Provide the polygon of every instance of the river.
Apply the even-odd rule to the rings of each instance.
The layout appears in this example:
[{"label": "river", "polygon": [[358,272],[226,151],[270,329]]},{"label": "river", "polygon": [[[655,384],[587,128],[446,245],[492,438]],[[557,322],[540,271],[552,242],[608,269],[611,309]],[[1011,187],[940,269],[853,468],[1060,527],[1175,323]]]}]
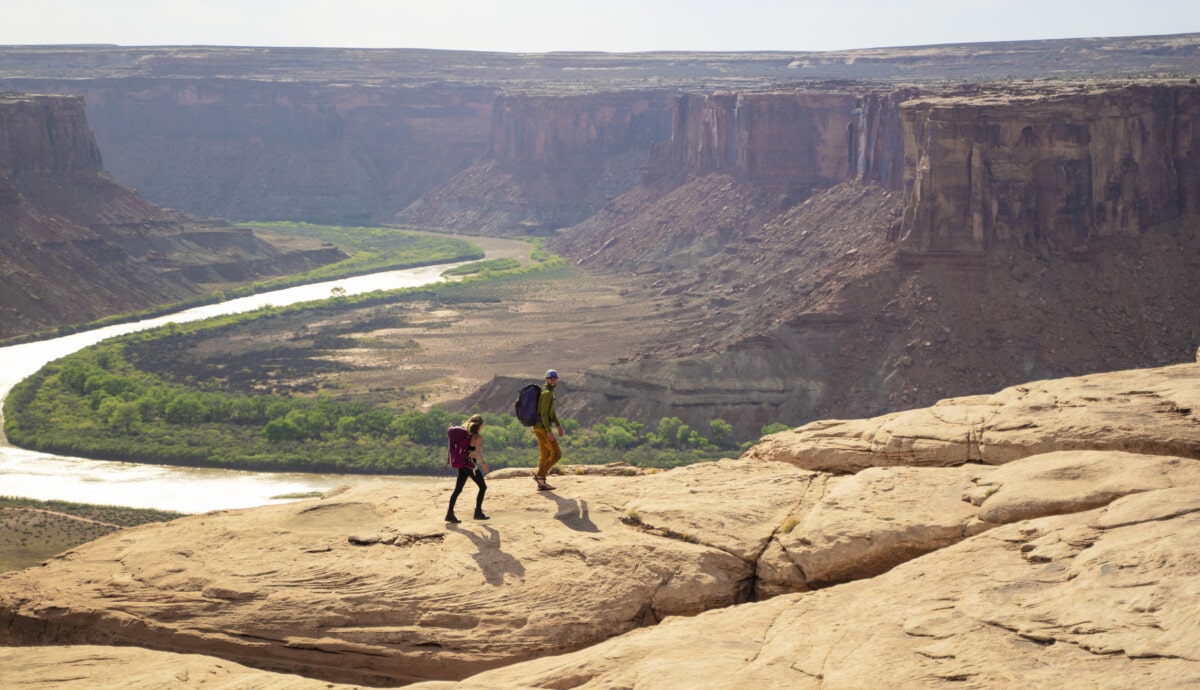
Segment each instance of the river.
[{"label": "river", "polygon": [[[0,416],[0,495],[50,500],[171,510],[189,513],[256,506],[293,500],[295,495],[327,490],[341,484],[392,483],[427,484],[438,480],[430,477],[271,473],[177,467],[84,459],[26,450],[11,446],[3,435]],[[442,272],[460,263],[392,271],[289,288],[201,307],[161,317],[82,332],[50,340],[0,348],[0,402],[13,386],[51,361],[108,338],[175,322],[179,323],[252,310],[268,304],[278,306],[326,298],[338,287],[348,295],[442,282]],[[528,259],[528,246],[515,241],[463,238],[484,247],[488,258],[512,257]]]}]

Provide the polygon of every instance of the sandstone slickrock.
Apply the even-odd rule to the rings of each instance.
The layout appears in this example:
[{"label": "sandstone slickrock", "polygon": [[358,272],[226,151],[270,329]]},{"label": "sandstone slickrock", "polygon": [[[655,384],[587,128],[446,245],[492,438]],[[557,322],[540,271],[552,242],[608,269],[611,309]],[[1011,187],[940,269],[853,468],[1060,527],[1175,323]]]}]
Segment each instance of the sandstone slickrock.
[{"label": "sandstone slickrock", "polygon": [[652,629],[639,630],[577,653],[533,661],[475,676],[463,687],[706,688],[747,687],[829,688],[916,687],[1147,687],[1180,688],[1200,685],[1200,657],[1196,652],[1200,564],[1191,545],[1200,539],[1200,501],[1194,485],[1127,496],[1105,508],[1071,515],[1036,519],[1001,527],[900,566],[878,577],[806,594],[793,594],[688,618],[672,618]]},{"label": "sandstone slickrock", "polygon": [[[731,462],[642,477],[563,477],[558,494],[536,494],[526,478],[493,481],[487,508],[493,520],[449,527],[440,521],[448,488],[399,494],[395,488],[345,491],[321,500],[245,511],[227,511],[186,518],[153,529],[122,532],[120,539],[101,540],[4,580],[3,639],[8,643],[122,643],[221,656],[257,667],[349,682],[394,683],[416,679],[453,678],[546,653],[577,649],[671,615],[687,615],[748,600],[753,584],[753,559],[785,516],[808,475],[783,466]],[[711,508],[694,516],[677,512],[691,501]],[[737,509],[716,511],[731,499],[740,500]]]},{"label": "sandstone slickrock", "polygon": [[1200,458],[1197,414],[1200,410],[1200,368],[1192,363],[1154,369],[1115,372],[1037,382],[1007,388],[994,394],[947,399],[931,407],[857,420],[823,420],[766,437],[746,454],[747,459],[789,462],[803,468],[833,472],[853,472],[867,467],[897,465],[949,466],[974,461],[997,465],[1030,455],[1068,449],[1109,449]]},{"label": "sandstone slickrock", "polygon": [[[1027,384],[1046,404],[1021,407],[1021,419],[1037,421],[1041,440],[1016,445],[1029,452],[946,466],[942,444],[916,445],[879,468],[842,464],[836,474],[796,468],[775,437],[738,459],[628,477],[616,466],[563,475],[554,494],[537,493],[519,470],[501,471],[489,486],[489,522],[439,523],[448,488],[401,490],[387,485],[331,491],[322,499],[248,510],[216,512],[120,532],[0,579],[0,640],[7,644],[129,644],[170,651],[214,655],[261,669],[345,682],[388,684],[422,680],[465,680],[461,687],[838,687],[939,685],[1013,687],[1069,678],[1085,685],[1176,687],[1200,681],[1195,600],[1200,591],[1200,563],[1190,547],[1200,535],[1200,459],[1194,454],[1200,431],[1191,407],[1200,363]],[[844,422],[841,436],[827,426],[822,443],[855,447],[861,431]],[[996,414],[994,428],[1013,430]]]},{"label": "sandstone slickrock", "polygon": [[72,646],[46,646],[34,648],[0,647],[0,677],[6,690],[65,689],[77,688],[81,690],[104,687],[120,687],[129,690],[150,690],[202,688],[208,690],[344,690],[359,687],[252,669],[216,657],[153,651],[135,647],[76,645]]}]

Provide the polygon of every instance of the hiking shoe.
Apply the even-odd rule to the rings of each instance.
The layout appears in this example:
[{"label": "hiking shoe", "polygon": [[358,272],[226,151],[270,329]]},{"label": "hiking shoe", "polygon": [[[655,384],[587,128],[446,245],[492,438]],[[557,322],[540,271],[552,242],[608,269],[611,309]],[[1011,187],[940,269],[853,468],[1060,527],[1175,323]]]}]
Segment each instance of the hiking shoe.
[{"label": "hiking shoe", "polygon": [[476,511],[474,515],[474,519],[479,520],[486,520],[491,519],[481,511]]},{"label": "hiking shoe", "polygon": [[445,516],[445,521],[449,523],[460,523],[461,521],[451,512]]}]

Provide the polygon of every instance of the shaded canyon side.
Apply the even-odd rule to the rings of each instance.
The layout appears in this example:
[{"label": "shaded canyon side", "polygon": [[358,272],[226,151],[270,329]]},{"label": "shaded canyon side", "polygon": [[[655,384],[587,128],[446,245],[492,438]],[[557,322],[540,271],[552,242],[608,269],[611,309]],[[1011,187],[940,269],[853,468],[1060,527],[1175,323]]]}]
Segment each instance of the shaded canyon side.
[{"label": "shaded canyon side", "polygon": [[494,88],[424,84],[388,88],[374,84],[313,82],[302,77],[261,79],[181,74],[168,76],[137,76],[110,78],[7,80],[24,91],[78,95],[86,99],[88,116],[112,176],[160,205],[200,216],[242,220],[305,220],[343,224],[389,223],[391,216],[480,159],[488,150]]},{"label": "shaded canyon side", "polygon": [[105,172],[100,151],[89,127],[81,98],[7,93],[0,98],[0,335],[7,337],[177,301],[209,291],[210,287],[302,270],[342,258],[337,248],[296,246],[286,251],[261,240],[248,230],[192,218],[157,207],[138,194],[118,184]]},{"label": "shaded canyon side", "polygon": [[639,185],[652,148],[670,139],[675,93],[626,91],[622,92],[560,96],[505,94],[498,96],[492,110],[488,154],[393,217],[398,224],[449,229],[493,235],[547,235],[590,218],[614,199]]}]

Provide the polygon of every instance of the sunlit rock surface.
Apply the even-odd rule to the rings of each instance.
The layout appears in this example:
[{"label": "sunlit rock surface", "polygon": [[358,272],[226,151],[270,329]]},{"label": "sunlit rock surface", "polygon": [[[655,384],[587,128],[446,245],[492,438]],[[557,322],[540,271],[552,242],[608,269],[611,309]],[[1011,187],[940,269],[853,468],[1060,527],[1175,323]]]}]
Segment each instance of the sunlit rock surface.
[{"label": "sunlit rock surface", "polygon": [[[255,668],[347,683],[392,684],[466,679],[466,687],[679,687],[739,685],[837,687],[962,683],[1009,687],[1067,677],[1089,684],[1176,686],[1198,682],[1196,601],[1200,564],[1190,548],[1200,534],[1200,462],[1193,455],[1200,433],[1192,409],[1200,363],[1027,384],[1051,403],[1034,412],[1022,402],[1019,419],[1037,423],[1038,441],[1009,444],[1029,451],[995,463],[945,461],[944,443],[911,448],[902,462],[842,467],[834,474],[793,465],[817,444],[778,453],[778,439],[768,439],[739,459],[643,474],[587,469],[553,477],[555,492],[538,492],[526,473],[511,469],[494,475],[485,506],[492,520],[441,523],[451,482],[432,489],[382,486],[332,491],[321,499],[247,510],[221,511],[124,531],[69,551],[42,566],[0,577],[0,631],[8,645],[118,644],[225,658]],[[857,448],[861,427],[846,422],[844,437],[823,428],[824,445]],[[467,516],[474,489],[468,488],[458,514]]]}]

